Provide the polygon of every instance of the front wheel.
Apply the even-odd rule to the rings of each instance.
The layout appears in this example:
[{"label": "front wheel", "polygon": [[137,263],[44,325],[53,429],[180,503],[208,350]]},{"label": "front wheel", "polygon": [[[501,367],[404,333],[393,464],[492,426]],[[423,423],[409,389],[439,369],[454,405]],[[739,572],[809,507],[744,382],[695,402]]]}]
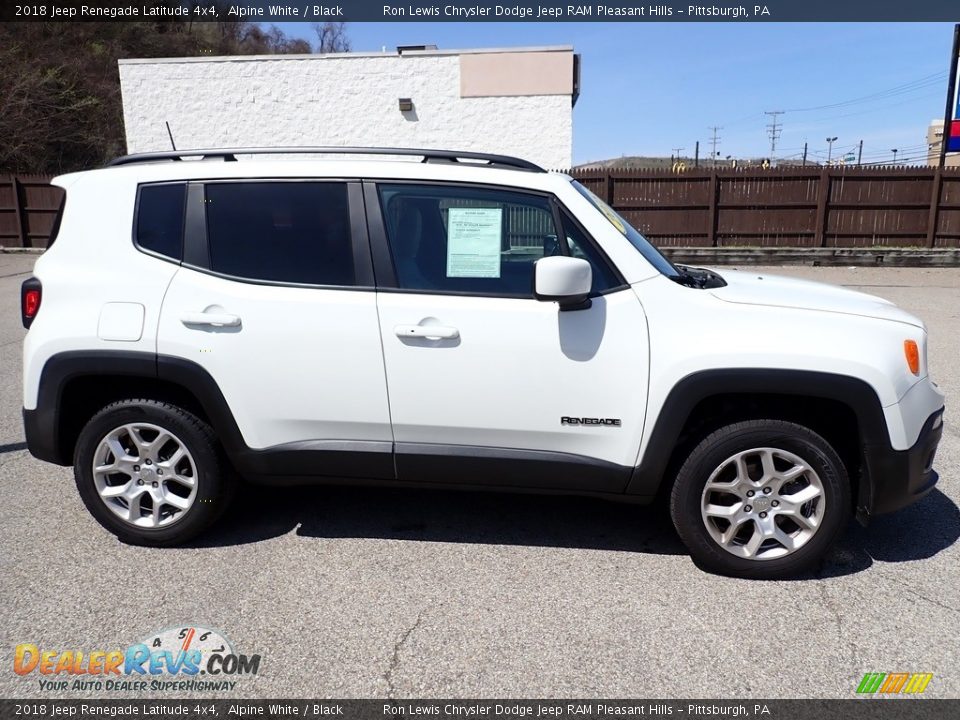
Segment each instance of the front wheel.
[{"label": "front wheel", "polygon": [[823,438],[806,427],[779,420],[756,420],[729,425],[709,435],[695,448],[681,468],[671,494],[671,514],[676,528],[695,561],[705,569],[730,576],[771,579],[795,576],[819,562],[842,530],[850,512],[849,481],[845,466],[831,446]]},{"label": "front wheel", "polygon": [[105,407],[90,420],[81,433],[75,449],[74,472],[79,493],[89,511],[104,527],[125,542],[138,545],[165,546],[180,544],[208,528],[223,512],[232,494],[232,479],[227,475],[213,431],[205,422],[180,407],[153,400],[124,400]]}]

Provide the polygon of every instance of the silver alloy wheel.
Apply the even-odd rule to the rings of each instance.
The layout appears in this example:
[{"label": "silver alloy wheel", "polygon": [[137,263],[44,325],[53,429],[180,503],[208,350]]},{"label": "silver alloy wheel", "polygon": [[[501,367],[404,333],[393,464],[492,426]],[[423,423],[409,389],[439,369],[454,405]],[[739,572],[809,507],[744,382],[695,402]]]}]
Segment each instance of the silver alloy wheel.
[{"label": "silver alloy wheel", "polygon": [[195,461],[184,443],[170,431],[151,423],[132,423],[117,427],[104,436],[94,453],[93,474],[96,489],[102,501],[117,517],[134,526],[144,528],[164,527],[176,522],[186,515],[196,498],[198,473]]},{"label": "silver alloy wheel", "polygon": [[820,478],[810,465],[797,455],[777,448],[763,447],[740,452],[723,461],[711,474],[702,492],[701,511],[703,522],[713,540],[726,551],[736,556],[752,560],[768,560],[789,555],[805,545],[818,532],[825,510],[824,488]]}]

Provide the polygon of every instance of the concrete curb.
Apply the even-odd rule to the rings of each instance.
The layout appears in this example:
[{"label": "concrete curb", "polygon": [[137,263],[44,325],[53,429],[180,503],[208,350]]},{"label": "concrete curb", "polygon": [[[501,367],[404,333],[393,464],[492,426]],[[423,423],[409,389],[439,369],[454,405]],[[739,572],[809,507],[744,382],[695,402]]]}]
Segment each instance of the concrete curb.
[{"label": "concrete curb", "polygon": [[667,247],[661,249],[673,262],[692,265],[790,265],[892,267],[960,267],[960,249],[842,248],[790,248],[776,247],[754,248],[701,248]]}]

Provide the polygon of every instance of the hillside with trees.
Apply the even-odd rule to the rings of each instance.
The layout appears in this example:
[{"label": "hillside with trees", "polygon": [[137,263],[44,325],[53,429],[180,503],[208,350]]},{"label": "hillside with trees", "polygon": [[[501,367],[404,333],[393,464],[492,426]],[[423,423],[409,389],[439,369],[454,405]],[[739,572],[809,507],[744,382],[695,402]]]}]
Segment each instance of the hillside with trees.
[{"label": "hillside with trees", "polygon": [[351,49],[343,23],[315,23],[316,42],[286,36],[280,29],[247,22],[199,23],[165,21],[155,22],[0,23],[0,138],[0,172],[55,174],[100,166],[110,159],[126,152],[117,59],[124,58],[245,55],[284,53],[339,52]]}]

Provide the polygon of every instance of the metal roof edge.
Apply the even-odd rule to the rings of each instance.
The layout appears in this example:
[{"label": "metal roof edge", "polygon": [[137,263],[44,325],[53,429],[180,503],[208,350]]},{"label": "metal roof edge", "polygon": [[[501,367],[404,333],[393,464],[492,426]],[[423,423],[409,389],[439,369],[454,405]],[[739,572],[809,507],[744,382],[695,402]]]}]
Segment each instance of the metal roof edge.
[{"label": "metal roof edge", "polygon": [[481,54],[527,53],[540,52],[574,52],[573,45],[558,45],[556,46],[526,46],[494,48],[418,50],[406,50],[401,54],[396,51],[294,54],[244,55],[171,57],[161,58],[118,58],[118,65],[163,64],[173,64],[203,62],[238,62],[294,60],[298,61],[311,60],[365,58],[400,58]]}]

